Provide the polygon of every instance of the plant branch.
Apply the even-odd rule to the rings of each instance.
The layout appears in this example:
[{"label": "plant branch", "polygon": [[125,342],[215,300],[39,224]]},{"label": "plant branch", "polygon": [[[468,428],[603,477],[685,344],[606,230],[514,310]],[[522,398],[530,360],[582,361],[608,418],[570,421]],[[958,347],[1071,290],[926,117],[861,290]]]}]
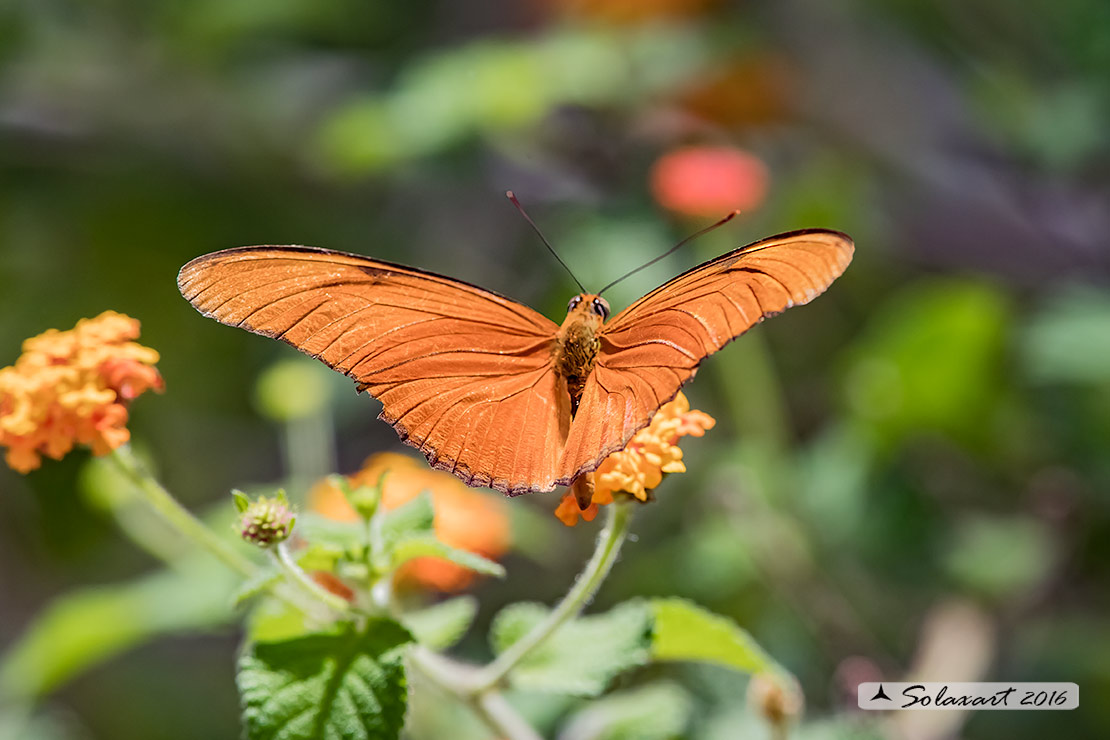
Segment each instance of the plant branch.
[{"label": "plant branch", "polygon": [[594,553],[572,588],[551,613],[522,638],[512,644],[491,663],[478,671],[474,685],[471,690],[476,696],[492,689],[501,683],[507,675],[526,655],[545,641],[564,623],[577,616],[592,599],[602,582],[611,570],[627,534],[631,513],[631,502],[617,500],[606,508],[608,518],[605,529],[600,533]]},{"label": "plant branch", "polygon": [[[182,506],[153,476],[134,455],[129,446],[125,445],[111,452],[110,458],[117,467],[135,486],[140,495],[139,499],[146,503],[157,518],[186,540],[205,549],[233,571],[248,580],[257,575],[258,567],[254,562],[237,552],[234,547]],[[288,605],[310,615],[321,616],[315,597],[310,603],[296,596],[287,585],[280,583],[268,588],[272,595]],[[134,525],[117,517],[121,527],[133,540],[172,566],[174,562],[165,547],[152,548],[149,536],[142,532]]]},{"label": "plant branch", "polygon": [[245,578],[253,576],[257,569],[254,563],[239,553],[224,539],[218,535],[186,509],[151,475],[136,457],[128,445],[123,445],[112,452],[110,457],[124,475],[135,485],[151,508],[166,524],[186,538],[201,546],[234,571]]},{"label": "plant branch", "polygon": [[501,693],[495,690],[489,690],[477,695],[472,690],[476,669],[456,662],[420,646],[414,646],[409,654],[411,665],[432,684],[470,708],[496,736],[505,740],[543,740],[534,728],[512,707]]},{"label": "plant branch", "polygon": [[268,553],[280,569],[299,590],[306,595],[324,604],[330,609],[342,616],[349,616],[353,611],[350,603],[341,597],[328,591],[317,584],[293,559],[283,541],[269,548]]}]

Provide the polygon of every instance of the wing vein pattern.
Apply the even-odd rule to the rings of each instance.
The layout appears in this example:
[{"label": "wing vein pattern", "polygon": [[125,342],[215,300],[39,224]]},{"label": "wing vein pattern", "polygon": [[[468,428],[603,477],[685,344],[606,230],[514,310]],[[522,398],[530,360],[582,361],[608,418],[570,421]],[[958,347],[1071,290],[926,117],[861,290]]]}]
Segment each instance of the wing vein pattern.
[{"label": "wing vein pattern", "polygon": [[393,426],[403,441],[421,450],[433,466],[452,472],[470,485],[488,486],[510,494],[550,490],[594,469],[611,453],[622,448],[695,375],[701,362],[763,319],[814,299],[844,270],[853,256],[852,240],[836,231],[807,230],[770,237],[699,265],[644,296],[600,328],[600,349],[573,419],[567,383],[554,366],[557,325],[531,309],[495,293],[436,274],[355,255],[304,247],[249,247],[210,254],[188,263],[178,275],[179,290],[200,312],[220,322],[283,341],[347,375],[382,403],[381,418]]},{"label": "wing vein pattern", "polygon": [[[223,323],[282,340],[352,378],[383,404],[381,418],[393,425],[403,440],[421,450],[432,464],[451,471],[470,484],[490,486],[509,493],[552,489],[558,476],[557,463],[570,423],[569,395],[554,369],[552,347],[557,325],[523,305],[468,284],[410,268],[343,253],[297,247],[257,247],[214,253],[187,264],[179,274],[179,288],[200,312]],[[485,435],[469,434],[485,427]]]}]

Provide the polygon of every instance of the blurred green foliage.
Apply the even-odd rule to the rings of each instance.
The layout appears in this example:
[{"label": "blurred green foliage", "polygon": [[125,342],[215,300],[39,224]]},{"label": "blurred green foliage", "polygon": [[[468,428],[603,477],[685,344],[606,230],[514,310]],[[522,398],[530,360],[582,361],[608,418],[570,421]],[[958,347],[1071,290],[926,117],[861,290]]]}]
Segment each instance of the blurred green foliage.
[{"label": "blurred green foliage", "polygon": [[[1110,308],[1107,193],[1110,186],[1110,7],[1102,0],[719,4],[700,12],[677,0],[661,23],[603,23],[605,3],[380,3],[240,0],[167,3],[15,0],[0,7],[0,364],[15,361],[22,338],[113,308],[143,320],[143,342],[160,350],[168,392],[135,405],[131,429],[173,490],[194,508],[221,502],[231,487],[286,482],[295,496],[330,466],[349,473],[371,452],[397,446],[396,436],[343,378],[299,380],[292,349],[202,319],[176,294],[175,270],[200,253],[250,243],[308,243],[417,265],[512,295],[557,319],[574,288],[500,196],[512,187],[588,288],[644,263],[699,226],[653,201],[651,162],[682,143],[731,143],[757,154],[771,170],[771,191],[763,206],[611,291],[614,310],[696,262],[763,235],[812,225],[842,229],[858,241],[855,264],[814,306],[787,312],[709,361],[688,395],[720,425],[687,448],[688,475],[671,478],[643,512],[595,611],[631,596],[681,595],[735,620],[802,681],[808,713],[797,739],[894,737],[891,726],[852,713],[853,682],[910,675],[933,640],[958,645],[967,635],[931,632],[937,607],[968,602],[989,626],[981,679],[1078,681],[1083,703],[1075,713],[973,714],[959,731],[965,739],[1110,736]],[[39,738],[191,738],[234,734],[232,583],[198,566],[150,576],[154,561],[122,540],[103,514],[112,489],[80,454],[24,477],[0,468],[0,642],[9,696],[45,695],[32,718],[0,706],[0,736]],[[764,730],[742,702],[746,684],[720,669],[673,664],[644,666],[621,678],[603,703],[519,694],[512,701],[552,737],[586,737],[601,722],[617,737],[732,738]],[[563,532],[550,516],[554,496],[512,501],[519,551],[505,562],[508,579],[479,584],[476,617],[464,601],[409,627],[478,660],[491,654],[481,636],[504,604],[560,595],[589,547],[589,527]],[[721,66],[748,59],[776,61],[788,70],[783,106],[758,115],[717,115],[690,102]],[[445,702],[415,700],[409,715],[413,738],[463,737],[473,721]],[[742,78],[708,96],[749,101],[758,87]],[[276,423],[327,404],[326,427]],[[661,718],[647,731],[636,724],[648,704]],[[280,616],[251,630],[293,630]],[[185,640],[124,652],[172,633]]]}]

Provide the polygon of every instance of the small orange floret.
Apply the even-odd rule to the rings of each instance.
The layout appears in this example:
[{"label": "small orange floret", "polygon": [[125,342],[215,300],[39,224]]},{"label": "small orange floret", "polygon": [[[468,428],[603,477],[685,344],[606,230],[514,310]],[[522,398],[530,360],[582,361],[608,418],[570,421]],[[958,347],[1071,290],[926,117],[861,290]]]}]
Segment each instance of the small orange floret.
[{"label": "small orange floret", "polygon": [[6,462],[15,470],[26,473],[40,466],[42,454],[59,460],[77,443],[89,445],[95,455],[104,455],[129,440],[127,404],[149,389],[161,391],[165,385],[155,366],[159,353],[133,341],[139,337],[139,321],[110,310],[93,319],[81,319],[71,331],[49,330],[24,342],[23,353],[14,365],[0,369],[0,445],[7,447]]},{"label": "small orange floret", "polygon": [[[504,501],[499,497],[469,488],[451,474],[430,469],[412,457],[396,453],[378,453],[368,458],[361,470],[349,478],[352,487],[376,485],[384,472],[389,471],[382,484],[382,505],[387,509],[397,508],[427,490],[431,494],[435,517],[435,530],[438,538],[449,545],[495,559],[505,554],[511,545],[510,525]],[[422,557],[408,562],[397,575],[399,581],[415,583],[441,591],[458,591],[469,585],[475,575],[472,571],[440,558]],[[339,490],[325,482],[315,487],[310,497],[310,508],[326,517],[342,521],[354,521],[359,517]]]},{"label": "small orange floret", "polygon": [[591,522],[597,512],[597,506],[611,504],[615,493],[624,491],[641,501],[647,501],[649,491],[660,485],[664,474],[686,472],[682,451],[677,444],[682,436],[701,436],[715,425],[715,420],[703,412],[690,409],[687,398],[681,393],[658,410],[649,425],[636,434],[625,448],[608,456],[590,476],[594,487],[591,503],[586,510],[580,511],[573,493],[566,494],[555,511],[556,515],[566,526],[574,526],[580,518]]}]

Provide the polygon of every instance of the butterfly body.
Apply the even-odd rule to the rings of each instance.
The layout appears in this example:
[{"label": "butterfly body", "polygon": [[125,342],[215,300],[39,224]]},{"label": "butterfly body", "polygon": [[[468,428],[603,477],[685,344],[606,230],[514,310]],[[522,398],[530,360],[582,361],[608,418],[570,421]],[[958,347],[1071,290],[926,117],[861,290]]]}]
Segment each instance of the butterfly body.
[{"label": "butterfly body", "polygon": [[203,314],[223,323],[281,340],[346,375],[383,404],[380,418],[392,425],[404,442],[418,448],[433,466],[453,473],[469,485],[490,487],[513,495],[570,485],[625,445],[695,374],[701,362],[765,318],[816,298],[848,266],[854,249],[851,239],[840,232],[813,229],[780,234],[732,251],[681,274],[610,318],[606,300],[588,292],[573,297],[561,325],[506,297],[442,275],[358,255],[299,246],[244,247],[201,256],[183,267],[177,279],[182,294]]},{"label": "butterfly body", "polygon": [[556,370],[566,382],[571,404],[571,416],[575,415],[587,380],[594,367],[600,348],[600,330],[609,313],[609,305],[602,297],[592,294],[579,294],[569,301],[567,315],[559,329],[554,349]]}]

